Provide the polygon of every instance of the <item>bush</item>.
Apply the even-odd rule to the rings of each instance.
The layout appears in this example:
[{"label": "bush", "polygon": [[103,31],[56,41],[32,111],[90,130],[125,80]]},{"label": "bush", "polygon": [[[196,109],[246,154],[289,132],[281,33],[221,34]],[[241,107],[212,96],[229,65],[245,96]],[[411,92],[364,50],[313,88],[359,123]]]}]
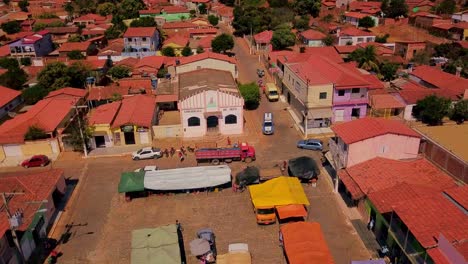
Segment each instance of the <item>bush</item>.
[{"label": "bush", "polygon": [[113,78],[120,79],[124,78],[129,76],[130,72],[130,68],[129,68],[125,66],[113,66],[108,72],[108,74],[112,76]]},{"label": "bush", "polygon": [[244,99],[246,109],[251,110],[255,109],[259,106],[260,100],[261,99],[258,85],[252,82],[252,83],[247,84],[239,85],[239,88],[240,92]]},{"label": "bush", "polygon": [[460,123],[464,123],[464,121],[468,119],[468,100],[462,100],[455,104],[451,114],[451,119],[455,121],[460,124]]},{"label": "bush", "polygon": [[192,49],[188,46],[185,46],[182,51],[181,53],[183,57],[184,55],[185,57],[193,55]]},{"label": "bush", "polygon": [[40,128],[36,126],[30,126],[28,129],[28,130],[24,136],[24,139],[27,140],[32,140],[43,139],[48,138],[48,136],[43,129]]},{"label": "bush", "polygon": [[219,22],[219,18],[218,17],[213,15],[209,15],[208,18],[209,23],[214,26],[217,26]]},{"label": "bush", "polygon": [[28,66],[29,66],[33,63],[32,62],[30,57],[23,57],[25,58],[21,58],[20,61],[21,65]]},{"label": "bush", "polygon": [[442,120],[449,112],[450,107],[451,103],[450,99],[434,96],[436,95],[430,95],[421,100],[417,101],[417,104],[413,108],[412,114],[419,120],[426,124],[431,125],[442,125]]},{"label": "bush", "polygon": [[1,29],[7,33],[8,34],[12,34],[20,32],[21,28],[20,23],[17,21],[11,21],[1,24]]},{"label": "bush", "polygon": [[40,85],[35,85],[35,86],[28,88],[23,89],[22,92],[22,96],[26,104],[31,105],[32,105],[43,99],[48,93],[47,89]]},{"label": "bush", "polygon": [[71,51],[67,54],[67,57],[72,60],[80,60],[85,58],[85,56],[78,50],[73,50]]},{"label": "bush", "polygon": [[160,68],[157,73],[157,77],[160,78],[165,78],[165,77],[168,72],[167,68]]},{"label": "bush", "polygon": [[169,57],[175,57],[175,51],[173,47],[169,46],[164,48],[161,51],[162,55]]}]

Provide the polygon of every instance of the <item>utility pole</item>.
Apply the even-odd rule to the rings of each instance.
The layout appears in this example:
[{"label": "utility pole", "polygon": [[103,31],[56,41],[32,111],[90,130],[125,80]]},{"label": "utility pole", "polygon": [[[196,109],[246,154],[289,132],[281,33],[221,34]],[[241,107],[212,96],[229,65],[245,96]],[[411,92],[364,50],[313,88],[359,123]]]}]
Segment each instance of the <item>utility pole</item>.
[{"label": "utility pole", "polygon": [[[7,195],[11,196],[18,195],[22,195],[25,193],[3,193],[5,192],[1,193],[1,194],[3,201],[5,210],[7,215],[11,230],[12,234],[13,240],[20,254],[21,259],[22,263],[26,263],[26,260],[16,233],[16,229],[20,224],[21,226],[21,214],[23,213],[18,214],[18,212],[13,215],[11,213],[9,209],[8,202],[6,196]],[[13,221],[15,220],[17,221],[14,225]]]},{"label": "utility pole", "polygon": [[253,34],[252,25],[250,22],[250,39],[249,50],[249,54],[252,55],[252,51],[253,39]]},{"label": "utility pole", "polygon": [[86,105],[82,106],[77,106],[76,103],[73,107],[75,110],[76,117],[78,122],[79,130],[83,145],[83,149],[85,158],[87,158],[88,157],[87,148],[84,136],[81,125],[80,114],[79,116],[78,108],[87,108],[87,106]]}]

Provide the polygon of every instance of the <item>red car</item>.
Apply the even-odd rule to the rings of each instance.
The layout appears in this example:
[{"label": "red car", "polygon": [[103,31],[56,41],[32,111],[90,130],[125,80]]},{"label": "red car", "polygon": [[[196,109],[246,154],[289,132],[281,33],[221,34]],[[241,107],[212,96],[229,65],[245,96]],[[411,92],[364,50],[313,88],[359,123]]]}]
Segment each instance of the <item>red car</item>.
[{"label": "red car", "polygon": [[50,161],[48,157],[44,155],[36,155],[32,157],[31,158],[24,161],[20,164],[25,168],[34,167],[38,167],[38,166],[42,167],[47,165]]}]

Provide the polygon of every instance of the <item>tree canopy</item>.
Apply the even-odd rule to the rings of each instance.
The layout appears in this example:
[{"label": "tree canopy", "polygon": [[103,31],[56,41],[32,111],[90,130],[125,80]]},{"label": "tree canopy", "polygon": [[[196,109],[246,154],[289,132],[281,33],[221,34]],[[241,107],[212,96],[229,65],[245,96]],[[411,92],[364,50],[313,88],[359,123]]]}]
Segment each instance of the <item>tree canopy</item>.
[{"label": "tree canopy", "polygon": [[455,0],[444,0],[438,4],[435,8],[436,13],[439,14],[453,14],[456,10],[456,4]]},{"label": "tree canopy", "polygon": [[359,18],[358,25],[359,27],[370,28],[375,26],[375,21],[369,16],[367,16],[360,19]]},{"label": "tree canopy", "polygon": [[298,15],[304,15],[308,14],[314,17],[318,17],[320,12],[321,5],[321,1],[319,0],[296,0],[293,5],[293,7],[295,11]]},{"label": "tree canopy", "polygon": [[29,0],[22,0],[18,2],[18,6],[20,7],[21,11],[26,12],[28,12],[28,6],[30,5],[28,1]]},{"label": "tree canopy", "polygon": [[271,14],[272,10],[261,7],[262,8],[247,6],[249,7],[234,7],[234,19],[232,24],[235,30],[235,35],[246,35],[251,33],[255,34],[269,29],[272,22],[272,16]]},{"label": "tree canopy", "polygon": [[468,119],[468,100],[461,100],[454,105],[451,115],[451,119],[457,122],[458,123],[464,123],[464,121]]},{"label": "tree canopy", "polygon": [[408,12],[408,7],[405,1],[406,0],[383,0],[382,2],[381,9],[384,14],[385,17],[392,18],[400,17],[401,16],[406,17]]},{"label": "tree canopy", "polygon": [[73,50],[67,53],[67,57],[72,60],[80,60],[85,58],[85,56],[80,52],[82,51],[77,50]]},{"label": "tree canopy", "polygon": [[53,91],[65,87],[69,86],[77,88],[83,88],[85,84],[86,79],[90,74],[90,70],[83,64],[79,62],[74,63],[68,67],[63,63],[57,62],[49,64],[39,73],[38,78],[38,84],[44,87],[48,87],[48,91]]},{"label": "tree canopy", "polygon": [[32,140],[43,139],[48,138],[48,136],[43,129],[37,126],[30,126],[24,136],[24,139],[27,140]]},{"label": "tree canopy", "polygon": [[224,33],[220,35],[219,35],[213,39],[211,44],[213,52],[220,53],[225,53],[227,50],[231,50],[234,46],[234,41],[232,35],[229,35]]},{"label": "tree canopy", "polygon": [[214,26],[217,26],[219,22],[219,18],[217,16],[213,15],[209,15],[208,18],[209,23]]},{"label": "tree canopy", "polygon": [[434,96],[436,95],[430,95],[421,100],[417,101],[416,105],[413,108],[412,113],[416,118],[424,123],[431,125],[441,125],[444,117],[448,115],[451,103],[450,99]]},{"label": "tree canopy", "polygon": [[99,15],[104,16],[106,16],[114,13],[116,9],[116,7],[113,3],[107,2],[100,4],[97,7],[96,11]]},{"label": "tree canopy", "polygon": [[173,47],[169,46],[165,47],[161,50],[162,55],[169,57],[175,57],[175,51]]},{"label": "tree canopy", "polygon": [[156,25],[156,23],[153,17],[144,17],[137,19],[133,20],[130,24],[130,27],[155,27]]},{"label": "tree canopy", "polygon": [[185,57],[193,55],[192,49],[188,46],[185,46],[182,51],[181,53],[183,57],[184,55]]},{"label": "tree canopy", "polygon": [[125,66],[115,66],[111,68],[107,73],[116,79],[121,79],[130,76],[130,72],[131,72],[130,68],[129,68]]},{"label": "tree canopy", "polygon": [[398,64],[392,63],[383,63],[380,67],[380,74],[382,75],[382,79],[385,81],[391,81],[395,79],[398,68],[399,67]]},{"label": "tree canopy", "polygon": [[18,21],[14,20],[12,21],[6,22],[2,24],[1,25],[1,29],[7,33],[8,34],[12,34],[20,32],[21,28],[20,24]]},{"label": "tree canopy", "polygon": [[348,57],[351,60],[357,62],[358,66],[361,68],[378,72],[379,68],[376,62],[376,56],[375,47],[371,45],[368,46],[364,48],[359,48],[350,53]]},{"label": "tree canopy", "polygon": [[258,85],[257,84],[252,82],[253,83],[243,84],[239,85],[239,90],[244,99],[245,107],[250,110],[255,109],[259,106],[260,100],[261,99]]},{"label": "tree canopy", "polygon": [[11,88],[16,90],[20,90],[27,81],[27,75],[25,71],[21,69],[19,64],[17,60],[12,58],[0,58],[0,67],[6,69],[8,71],[0,76],[0,85]]},{"label": "tree canopy", "polygon": [[278,28],[273,32],[273,36],[271,40],[271,43],[273,47],[273,49],[278,50],[282,50],[295,44],[296,37],[294,33],[292,33],[290,28],[287,26],[282,26]]}]

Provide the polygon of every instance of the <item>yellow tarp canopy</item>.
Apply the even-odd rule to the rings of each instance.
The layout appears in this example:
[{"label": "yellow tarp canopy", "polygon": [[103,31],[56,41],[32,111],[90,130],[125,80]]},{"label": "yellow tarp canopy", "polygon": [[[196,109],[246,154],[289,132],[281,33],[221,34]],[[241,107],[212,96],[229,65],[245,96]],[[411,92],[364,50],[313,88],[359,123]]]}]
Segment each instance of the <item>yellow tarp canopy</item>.
[{"label": "yellow tarp canopy", "polygon": [[306,196],[303,188],[299,180],[295,177],[290,177],[282,176],[277,178],[267,181],[261,184],[253,185],[249,186],[250,195],[253,203],[256,208],[265,207],[271,207],[284,205],[297,204],[309,205],[309,202]]}]

